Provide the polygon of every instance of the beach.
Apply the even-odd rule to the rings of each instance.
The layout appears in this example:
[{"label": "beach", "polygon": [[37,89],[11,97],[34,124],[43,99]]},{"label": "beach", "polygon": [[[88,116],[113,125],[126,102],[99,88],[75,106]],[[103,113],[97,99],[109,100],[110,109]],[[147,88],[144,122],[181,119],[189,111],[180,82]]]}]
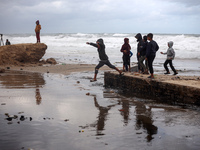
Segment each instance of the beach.
[{"label": "beach", "polygon": [[[150,99],[142,99],[135,97],[128,97],[125,95],[120,95],[117,90],[109,89],[104,88],[104,71],[114,71],[105,66],[100,71],[96,82],[89,82],[93,77],[94,69],[94,65],[82,64],[69,64],[49,65],[39,66],[35,64],[28,64],[30,65],[14,66],[0,66],[5,68],[5,73],[0,73],[0,118],[1,122],[0,135],[0,146],[2,150],[14,149],[55,150],[67,149],[71,150],[100,149],[118,150],[122,149],[126,150],[133,149],[180,149],[184,150],[191,149],[199,149],[200,131],[200,112],[198,107],[190,108],[186,108],[160,103]],[[137,76],[137,74],[126,73],[128,74]],[[175,76],[163,76],[170,78]]]},{"label": "beach", "polygon": [[[99,71],[96,82],[89,82],[94,76],[94,69],[99,60],[96,49],[85,44],[87,42],[95,42],[99,38],[103,38],[106,45],[106,51],[109,58],[110,62],[121,69],[122,67],[122,55],[119,50],[125,36],[130,39],[133,55],[131,58],[131,67],[135,68],[137,64],[136,55],[136,41],[133,34],[66,34],[62,33],[60,34],[51,34],[41,35],[41,41],[45,43],[48,47],[45,54],[42,59],[53,58],[59,63],[55,65],[35,63],[19,63],[18,66],[9,64],[0,66],[5,72],[0,74],[0,150],[61,150],[65,149],[70,150],[100,150],[104,149],[111,150],[128,150],[132,149],[145,150],[143,149],[153,150],[157,149],[168,150],[178,149],[185,150],[191,149],[195,150],[199,150],[200,146],[199,142],[200,138],[200,111],[199,106],[175,105],[171,105],[151,99],[146,99],[122,93],[115,89],[106,88],[104,84],[104,72],[116,72],[106,66],[102,67]],[[176,58],[173,62],[179,74],[173,77],[172,71],[170,75],[163,75],[164,71],[163,64],[166,58],[158,52],[154,62],[155,80],[168,83],[189,86],[200,89],[200,82],[199,77],[200,73],[199,44],[200,35],[163,35],[159,34],[154,36],[160,47],[160,51],[166,50],[166,42],[172,39],[175,43]],[[4,36],[10,40],[12,44],[27,43],[35,40],[35,36],[31,34],[23,34],[17,35],[13,34]],[[132,76],[146,80],[148,76],[133,71],[124,73],[124,76]]]}]

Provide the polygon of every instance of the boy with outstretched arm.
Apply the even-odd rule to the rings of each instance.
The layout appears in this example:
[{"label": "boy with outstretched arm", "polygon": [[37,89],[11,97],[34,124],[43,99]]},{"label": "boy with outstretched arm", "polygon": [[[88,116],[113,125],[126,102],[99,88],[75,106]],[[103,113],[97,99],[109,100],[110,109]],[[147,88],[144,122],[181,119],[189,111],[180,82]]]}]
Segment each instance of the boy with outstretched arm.
[{"label": "boy with outstretched arm", "polygon": [[147,36],[147,40],[151,41],[147,44],[146,55],[146,59],[148,62],[149,70],[151,74],[148,78],[153,79],[154,79],[154,75],[153,72],[154,74],[153,66],[153,62],[156,56],[156,52],[158,51],[159,47],[157,43],[153,40],[153,34],[151,33],[150,32]]},{"label": "boy with outstretched arm", "polygon": [[164,64],[164,67],[166,71],[167,72],[163,74],[170,74],[168,67],[167,66],[169,62],[171,68],[174,73],[174,75],[178,74],[174,67],[172,63],[172,59],[173,60],[175,56],[175,52],[173,48],[173,42],[171,41],[169,42],[168,43],[168,47],[169,47],[166,53],[161,52],[161,54],[167,55],[167,58]]},{"label": "boy with outstretched arm", "polygon": [[108,59],[108,57],[105,52],[105,46],[103,40],[104,39],[99,39],[96,41],[96,45],[95,43],[91,43],[87,42],[85,43],[93,46],[96,47],[99,55],[100,60],[98,65],[95,67],[95,72],[93,81],[92,79],[91,82],[97,81],[96,76],[97,78],[98,71],[102,66],[106,65],[113,69],[117,70],[120,74],[121,76],[122,72],[122,71],[117,68],[113,65],[112,65]]}]

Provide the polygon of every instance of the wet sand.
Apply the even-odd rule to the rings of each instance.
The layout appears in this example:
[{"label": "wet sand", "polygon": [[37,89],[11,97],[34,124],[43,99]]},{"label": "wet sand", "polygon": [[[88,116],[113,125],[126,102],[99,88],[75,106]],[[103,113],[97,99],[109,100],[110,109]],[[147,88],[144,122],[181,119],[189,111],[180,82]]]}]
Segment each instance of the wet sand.
[{"label": "wet sand", "polygon": [[147,100],[134,97],[128,97],[119,95],[117,91],[103,88],[103,70],[108,68],[106,67],[101,70],[98,76],[98,81],[94,83],[88,82],[93,76],[94,66],[88,65],[59,65],[61,66],[19,67],[12,67],[0,76],[0,144],[1,150],[6,150],[10,149],[15,150],[23,149],[46,150],[61,150],[65,149],[72,150],[93,150],[95,149],[122,150],[136,149],[140,150],[148,149],[152,150],[159,149],[165,150],[172,149],[177,149],[186,150],[191,149],[198,150],[200,146],[199,142],[200,138],[200,112],[199,108],[188,109],[170,105],[157,103],[153,100]]}]

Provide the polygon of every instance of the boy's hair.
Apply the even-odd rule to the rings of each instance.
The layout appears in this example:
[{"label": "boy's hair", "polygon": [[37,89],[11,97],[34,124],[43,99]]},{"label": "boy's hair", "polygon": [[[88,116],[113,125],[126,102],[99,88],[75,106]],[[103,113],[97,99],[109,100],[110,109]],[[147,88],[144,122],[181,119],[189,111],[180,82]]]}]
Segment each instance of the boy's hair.
[{"label": "boy's hair", "polygon": [[145,36],[147,35],[143,36],[143,39],[146,43],[147,39],[147,36]]},{"label": "boy's hair", "polygon": [[146,36],[148,37],[152,39],[153,39],[153,35],[154,34],[150,33]]}]

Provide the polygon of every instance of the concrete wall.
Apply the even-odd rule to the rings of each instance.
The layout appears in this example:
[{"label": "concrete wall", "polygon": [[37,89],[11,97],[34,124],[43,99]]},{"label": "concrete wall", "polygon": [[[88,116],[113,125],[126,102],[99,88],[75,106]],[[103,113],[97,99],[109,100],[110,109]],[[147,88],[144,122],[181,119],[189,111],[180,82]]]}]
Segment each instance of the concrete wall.
[{"label": "concrete wall", "polygon": [[140,78],[136,76],[121,76],[121,77],[117,74],[109,72],[105,72],[104,77],[104,81],[105,87],[110,88],[119,89],[122,93],[127,94],[131,96],[137,96],[135,97],[154,99],[164,102],[172,104],[191,104],[200,105],[200,89],[198,88],[192,87],[175,84],[162,82],[160,81],[152,80],[145,78]]}]

